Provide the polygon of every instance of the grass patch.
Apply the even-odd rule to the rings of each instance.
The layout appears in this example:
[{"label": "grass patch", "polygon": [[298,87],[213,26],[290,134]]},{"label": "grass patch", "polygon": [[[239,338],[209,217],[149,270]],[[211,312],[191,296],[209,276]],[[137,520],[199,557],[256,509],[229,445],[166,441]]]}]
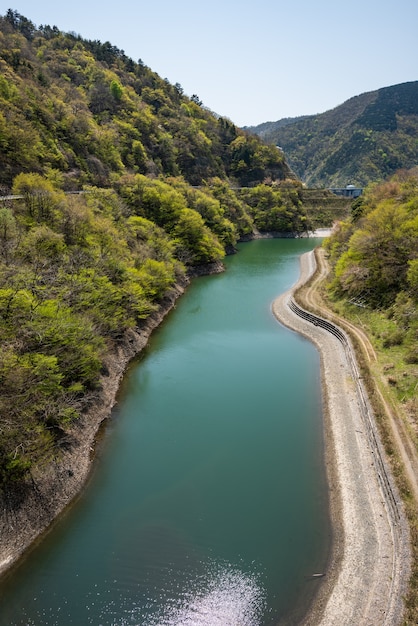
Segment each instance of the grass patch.
[{"label": "grass patch", "polygon": [[[369,338],[376,352],[377,362],[373,367],[373,373],[377,379],[387,384],[380,388],[384,394],[390,400],[392,405],[396,403],[401,413],[405,412],[409,424],[416,433],[418,416],[416,399],[418,387],[418,364],[409,362],[410,347],[405,340],[405,335],[393,320],[389,318],[386,313],[358,307],[342,301],[335,303],[340,315],[365,331]],[[327,305],[334,308],[334,304],[327,299]]]}]

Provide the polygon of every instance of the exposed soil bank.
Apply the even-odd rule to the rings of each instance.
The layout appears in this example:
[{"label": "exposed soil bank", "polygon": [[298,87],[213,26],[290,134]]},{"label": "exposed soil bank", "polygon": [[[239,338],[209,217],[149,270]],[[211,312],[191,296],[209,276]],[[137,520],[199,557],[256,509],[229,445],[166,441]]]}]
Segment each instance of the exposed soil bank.
[{"label": "exposed soil bank", "polygon": [[299,286],[308,280],[315,270],[315,253],[308,253],[301,258],[301,276],[297,284],[273,303],[273,312],[280,322],[310,339],[318,348],[321,356],[327,472],[329,485],[331,517],[334,531],[332,557],[321,589],[311,612],[305,621],[306,625],[394,626],[402,623],[403,597],[406,590],[410,569],[409,531],[402,505],[385,459],[375,423],[355,361],[354,352],[349,339],[342,330],[334,326],[341,338],[321,326],[321,318],[304,319],[292,310],[293,294]]}]

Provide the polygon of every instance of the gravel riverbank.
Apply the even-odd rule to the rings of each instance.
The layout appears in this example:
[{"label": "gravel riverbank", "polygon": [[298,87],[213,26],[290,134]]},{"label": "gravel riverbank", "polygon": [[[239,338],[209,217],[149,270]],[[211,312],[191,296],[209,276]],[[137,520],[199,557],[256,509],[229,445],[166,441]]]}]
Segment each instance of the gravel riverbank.
[{"label": "gravel riverbank", "polygon": [[273,304],[273,313],[282,324],[305,336],[317,346],[321,357],[324,411],[325,451],[330,498],[330,508],[333,530],[333,543],[332,556],[321,588],[312,610],[304,622],[306,626],[320,624],[324,626],[394,626],[402,623],[403,603],[410,567],[409,532],[402,505],[385,459],[367,397],[356,365],[353,348],[346,334],[332,324],[337,333],[318,317],[306,315],[302,309],[295,313],[293,295],[296,289],[312,275],[315,269],[315,257],[313,252],[301,256],[301,274],[298,283],[288,292],[277,298]]}]

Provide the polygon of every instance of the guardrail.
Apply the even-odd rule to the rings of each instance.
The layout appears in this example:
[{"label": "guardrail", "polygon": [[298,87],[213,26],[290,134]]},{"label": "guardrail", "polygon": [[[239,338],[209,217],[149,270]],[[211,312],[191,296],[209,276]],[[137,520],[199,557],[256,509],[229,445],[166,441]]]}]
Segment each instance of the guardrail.
[{"label": "guardrail", "polygon": [[[346,334],[334,324],[314,314],[310,313],[303,309],[291,298],[288,304],[289,307],[296,315],[318,327],[322,328],[336,337],[339,342],[343,345],[356,387],[357,395],[361,412],[362,419],[367,435],[368,441],[375,459],[376,468],[378,479],[386,501],[394,527],[401,519],[399,500],[394,492],[394,488],[384,461],[384,455],[376,430],[376,426],[373,414],[356,360],[353,353],[353,349]],[[394,539],[397,534],[393,529],[393,533]]]},{"label": "guardrail", "polygon": [[[3,201],[11,201],[21,199],[23,199],[25,196],[21,194],[19,195],[0,195],[0,202]],[[90,192],[89,190],[80,190],[76,191],[64,191],[65,195],[79,195],[87,193],[91,193]],[[105,192],[108,189],[104,189]]]},{"label": "guardrail", "polygon": [[332,334],[342,343],[344,347],[348,347],[348,341],[346,335],[336,326],[330,322],[324,319],[306,311],[297,305],[292,298],[289,303],[289,308],[300,317],[310,322],[316,326],[323,328]]}]

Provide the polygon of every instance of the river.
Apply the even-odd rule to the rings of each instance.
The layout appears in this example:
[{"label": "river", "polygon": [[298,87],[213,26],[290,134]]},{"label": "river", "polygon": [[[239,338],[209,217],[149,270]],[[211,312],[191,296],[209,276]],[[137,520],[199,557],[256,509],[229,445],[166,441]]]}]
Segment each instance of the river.
[{"label": "river", "polygon": [[177,304],[125,378],[114,414],[100,441],[93,475],[81,498],[0,587],[0,626],[26,625],[181,626],[262,626],[299,623],[320,582],[311,575],[325,570],[329,550],[330,536],[324,468],[319,354],[309,342],[279,325],[271,313],[271,301],[295,282],[299,273],[298,256],[318,243],[315,239],[272,239],[240,244],[238,254],[227,258],[225,274],[196,279]]}]

